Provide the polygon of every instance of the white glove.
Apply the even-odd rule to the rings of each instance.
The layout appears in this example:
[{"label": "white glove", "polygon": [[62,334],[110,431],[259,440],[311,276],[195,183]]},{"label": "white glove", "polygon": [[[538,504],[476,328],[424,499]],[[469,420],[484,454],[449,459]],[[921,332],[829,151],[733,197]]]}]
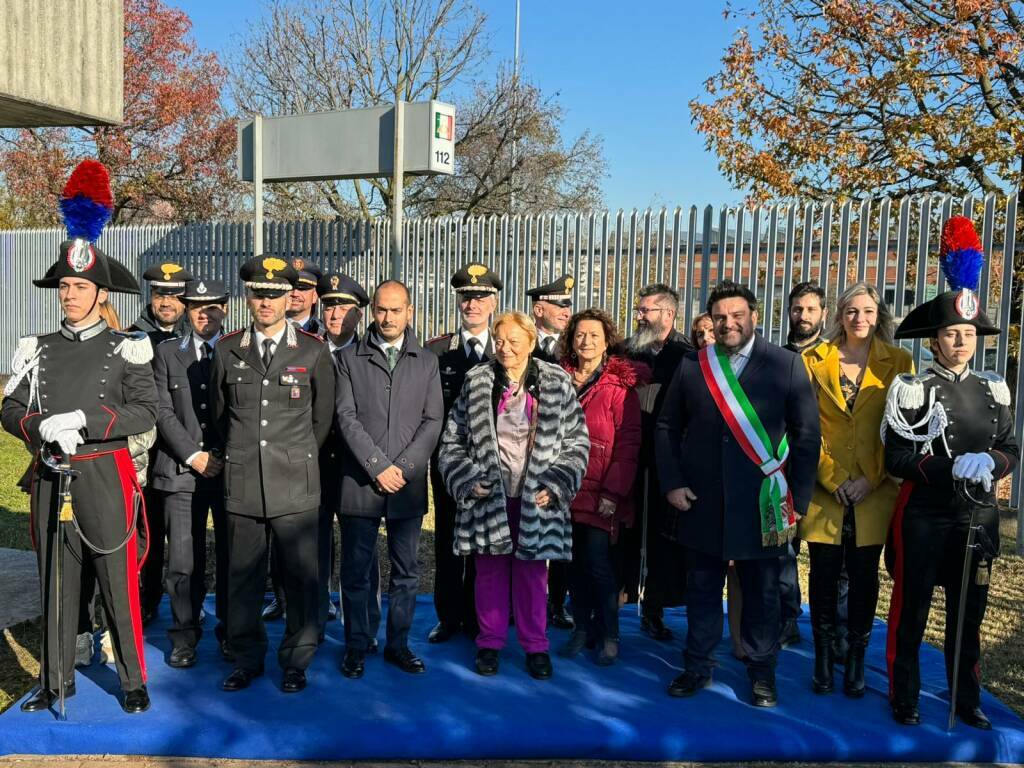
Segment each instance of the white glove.
[{"label": "white glove", "polygon": [[58,434],[67,431],[76,431],[86,426],[86,420],[84,414],[80,409],[75,411],[56,414],[48,417],[40,422],[39,429],[40,436],[44,442],[54,442],[58,440]]},{"label": "white glove", "polygon": [[993,477],[991,473],[992,472],[984,471],[980,475],[975,477],[972,482],[976,483],[980,483],[985,493],[990,493],[993,485]]},{"label": "white glove", "polygon": [[82,444],[84,440],[79,431],[70,429],[58,433],[52,442],[57,442],[61,449],[63,454],[67,457],[75,454],[78,446]]},{"label": "white glove", "polygon": [[968,453],[955,457],[952,474],[955,479],[966,480],[977,483],[981,474],[986,472],[991,474],[995,467],[994,461],[991,456],[986,453]]}]

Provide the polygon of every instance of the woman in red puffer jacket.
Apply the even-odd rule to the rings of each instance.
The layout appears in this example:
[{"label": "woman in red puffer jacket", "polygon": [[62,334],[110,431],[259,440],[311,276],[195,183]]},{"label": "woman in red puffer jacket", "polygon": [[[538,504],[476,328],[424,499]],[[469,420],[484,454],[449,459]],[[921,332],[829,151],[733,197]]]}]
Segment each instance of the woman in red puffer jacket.
[{"label": "woman in red puffer jacket", "polygon": [[565,657],[575,656],[592,640],[600,649],[596,660],[599,665],[612,665],[618,657],[618,580],[612,557],[612,546],[617,539],[620,527],[632,525],[634,514],[632,494],[641,439],[641,406],[635,389],[648,381],[651,372],[647,366],[612,353],[623,341],[613,321],[604,311],[589,308],[573,316],[561,338],[562,366],[570,374],[585,416],[591,443],[588,466],[581,488],[571,505],[573,528],[573,557],[570,570],[570,587],[575,628],[569,640],[559,653]]}]

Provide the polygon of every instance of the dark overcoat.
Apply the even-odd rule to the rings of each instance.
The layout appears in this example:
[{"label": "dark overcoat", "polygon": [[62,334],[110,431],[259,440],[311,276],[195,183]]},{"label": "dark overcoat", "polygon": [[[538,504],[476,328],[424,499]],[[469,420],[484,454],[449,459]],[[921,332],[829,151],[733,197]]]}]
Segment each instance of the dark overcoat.
[{"label": "dark overcoat", "polygon": [[[758,499],[764,475],[742,450],[721,415],[702,375],[696,351],[683,357],[665,395],[656,433],[658,471],[663,493],[687,486],[697,497],[690,510],[679,515],[679,541],[683,545],[724,560],[751,559],[781,556],[787,548],[762,546]],[[791,453],[785,471],[797,514],[805,515],[815,483],[821,441],[817,403],[800,356],[769,343],[757,333],[749,358],[738,380],[757,413],[775,449],[787,434]]]},{"label": "dark overcoat", "polygon": [[[430,458],[441,432],[444,415],[437,357],[419,344],[412,330],[408,328],[394,371],[389,371],[385,355],[374,342],[376,331],[372,329],[357,343],[343,350],[337,365],[336,417],[343,447],[340,465],[341,489],[338,511],[342,515],[404,519],[423,516],[427,510],[426,481]],[[386,494],[376,490],[375,478],[392,463],[403,472],[406,484],[398,493]]]}]

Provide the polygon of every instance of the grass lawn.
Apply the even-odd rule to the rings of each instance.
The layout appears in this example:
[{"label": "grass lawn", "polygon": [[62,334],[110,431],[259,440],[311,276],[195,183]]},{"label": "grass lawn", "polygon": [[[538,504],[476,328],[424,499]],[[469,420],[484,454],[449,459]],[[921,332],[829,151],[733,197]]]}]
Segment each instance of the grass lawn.
[{"label": "grass lawn", "polygon": [[[984,686],[1024,717],[1024,559],[1014,553],[1016,534],[1016,517],[1010,510],[1003,510],[1001,525],[1001,556],[994,561],[988,608],[982,635]],[[27,496],[17,489],[16,484],[27,464],[28,456],[20,442],[5,434],[0,434],[0,546],[26,549],[30,548]],[[38,672],[39,630],[38,621],[29,621],[5,630],[0,643],[0,713],[31,688]],[[427,593],[433,590],[433,514],[432,509],[425,519],[420,548],[421,591]],[[941,648],[943,642],[944,602],[942,590],[937,588],[926,636],[927,641]],[[883,620],[887,615],[892,584],[883,569],[878,614]],[[807,593],[807,557],[805,547],[801,551],[800,572],[805,598]],[[213,569],[212,529],[208,535],[208,582],[212,587]],[[387,583],[387,564],[386,547],[382,539],[380,546],[383,582]],[[884,642],[884,636],[874,636],[872,643]]]}]

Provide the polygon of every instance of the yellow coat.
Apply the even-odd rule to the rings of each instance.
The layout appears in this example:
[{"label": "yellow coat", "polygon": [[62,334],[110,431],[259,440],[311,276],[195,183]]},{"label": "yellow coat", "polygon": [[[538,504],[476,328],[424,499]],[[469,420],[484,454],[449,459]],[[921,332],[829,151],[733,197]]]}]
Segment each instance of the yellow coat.
[{"label": "yellow coat", "polygon": [[905,350],[873,338],[861,384],[852,413],[848,410],[840,386],[839,348],[830,342],[823,342],[803,353],[803,359],[818,398],[822,438],[816,485],[807,515],[799,522],[799,537],[810,542],[840,544],[844,510],[832,495],[844,481],[865,476],[874,488],[864,500],[855,506],[856,546],[883,545],[885,541],[898,489],[897,483],[886,474],[884,467],[884,447],[879,434],[889,384],[898,374],[913,372],[912,356]]}]

